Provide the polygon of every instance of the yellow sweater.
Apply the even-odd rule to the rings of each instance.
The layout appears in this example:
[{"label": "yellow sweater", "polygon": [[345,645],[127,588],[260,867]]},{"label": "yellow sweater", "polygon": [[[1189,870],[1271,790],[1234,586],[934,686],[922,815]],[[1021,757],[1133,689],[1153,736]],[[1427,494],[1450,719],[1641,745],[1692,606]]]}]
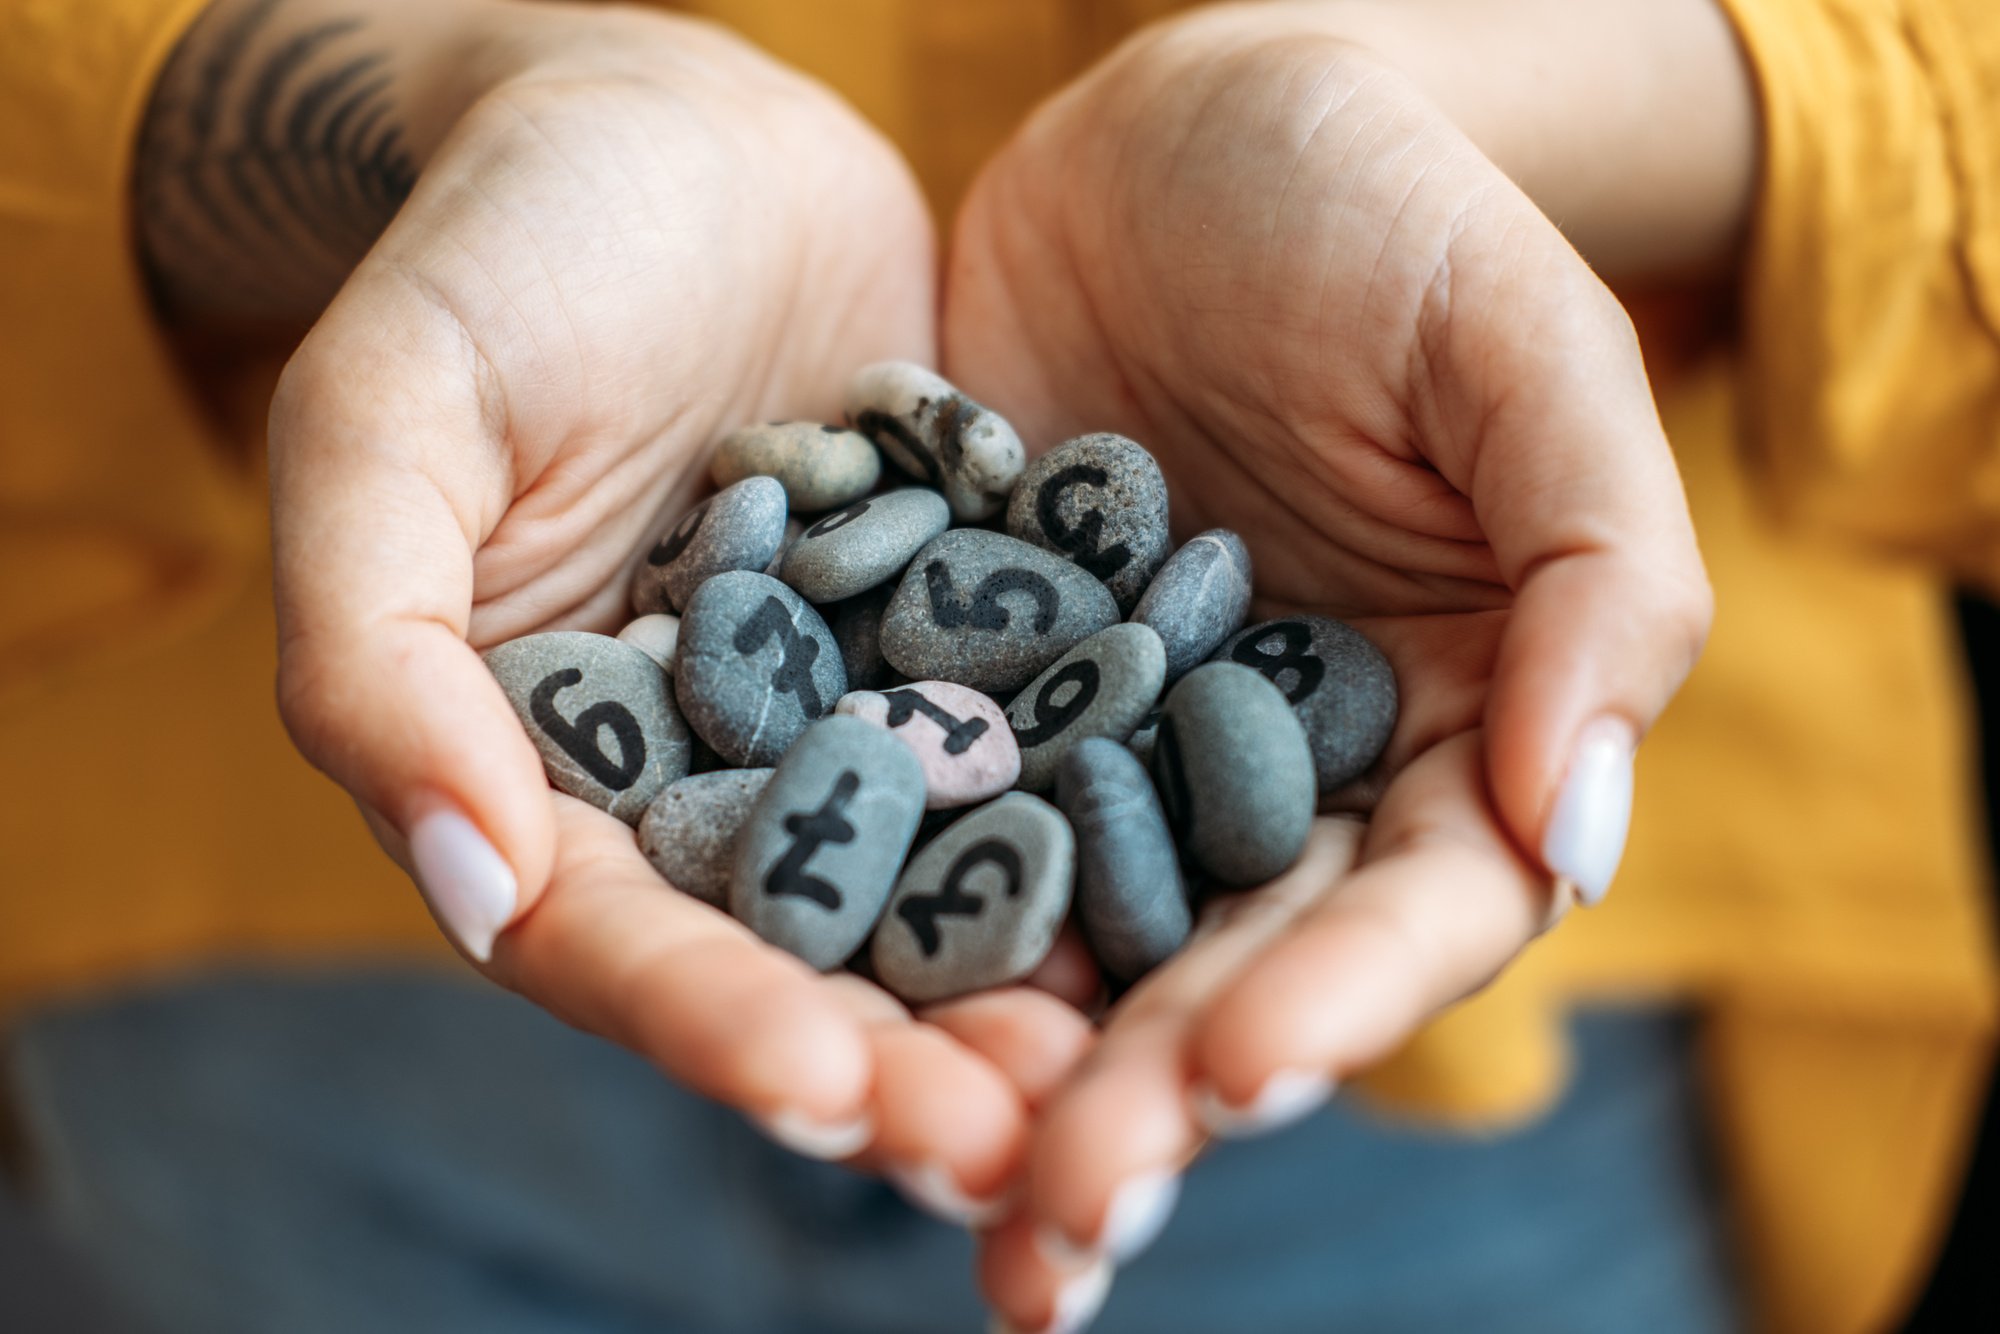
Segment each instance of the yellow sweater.
[{"label": "yellow sweater", "polygon": [[[1603,909],[1575,916],[1491,990],[1433,1026],[1370,1081],[1374,1094],[1410,1111],[1486,1125],[1534,1111],[1561,1085],[1561,1010],[1573,997],[1667,997],[1704,1006],[1708,1084],[1766,1329],[1831,1334],[1885,1328],[1924,1275],[1956,1183],[1991,1046],[1995,1001],[1969,759],[1970,722],[1943,585],[1946,569],[2000,577],[2000,6],[1989,0],[1731,0],[1761,82],[1768,132],[1765,179],[1736,346],[1687,365],[1656,354],[1656,381],[1719,597],[1710,652],[1641,755],[1636,828],[1617,890]],[[293,755],[276,720],[261,456],[263,410],[278,359],[222,362],[168,338],[152,318],[128,234],[129,151],[152,79],[202,0],[12,0],[0,10],[0,1005],[223,954],[440,952],[418,898],[375,850],[345,799]],[[842,89],[905,146],[944,213],[1020,114],[1142,21],[1175,6],[1158,0],[707,0],[694,4]]]}]

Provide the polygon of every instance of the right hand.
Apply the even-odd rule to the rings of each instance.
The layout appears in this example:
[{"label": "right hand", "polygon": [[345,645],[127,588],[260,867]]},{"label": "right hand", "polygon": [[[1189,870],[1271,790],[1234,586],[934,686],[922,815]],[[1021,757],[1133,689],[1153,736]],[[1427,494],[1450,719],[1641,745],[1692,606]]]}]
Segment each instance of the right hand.
[{"label": "right hand", "polygon": [[1028,1108],[1082,1050],[1089,1025],[1064,1003],[1024,988],[944,1008],[922,1021],[858,977],[821,977],[718,912],[663,886],[620,821],[550,790],[535,752],[478,650],[537,630],[617,628],[636,551],[697,483],[707,444],[739,423],[776,417],[829,418],[852,369],[881,357],[933,360],[933,235],[924,205],[900,159],[842,103],[712,26],[639,12],[465,5],[481,23],[515,25],[520,64],[473,98],[422,166],[410,197],[325,310],[286,369],[272,409],[270,442],[282,715],[302,752],[353,795],[463,952],[487,974],[579,1026],[632,1047],[693,1088],[741,1108],[795,1148],[924,1175],[940,1193],[982,1199],[1004,1188],[1023,1148]]}]

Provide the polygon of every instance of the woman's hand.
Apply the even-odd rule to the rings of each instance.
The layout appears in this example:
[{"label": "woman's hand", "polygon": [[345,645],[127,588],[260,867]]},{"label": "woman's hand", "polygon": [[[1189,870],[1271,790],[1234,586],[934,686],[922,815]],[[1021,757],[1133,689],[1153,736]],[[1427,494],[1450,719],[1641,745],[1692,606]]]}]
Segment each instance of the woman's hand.
[{"label": "woman's hand", "polygon": [[714,27],[640,12],[456,0],[440,4],[222,1],[190,36],[157,97],[140,172],[141,226],[161,288],[183,318],[318,319],[286,370],[272,410],[270,443],[282,714],[303,752],[352,794],[462,950],[492,976],[578,1024],[631,1046],[697,1089],[742,1108],[791,1145],[827,1158],[865,1155],[950,1213],[997,1192],[1017,1165],[1028,1106],[1080,1050],[1088,1027],[1068,1006],[1026,990],[944,1010],[925,1024],[859,978],[822,978],[718,912],[663,887],[620,822],[550,791],[538,758],[477,650],[537,630],[618,626],[635,552],[696,483],[707,444],[745,420],[831,415],[851,369],[875,358],[932,356],[934,243],[924,206],[899,158],[839,101]]},{"label": "woman's hand", "polygon": [[960,220],[946,291],[946,373],[1044,443],[1088,429],[1128,432],[1156,452],[1173,488],[1178,528],[1234,527],[1252,547],[1264,610],[1304,608],[1350,620],[1388,653],[1399,676],[1403,713],[1386,757],[1343,801],[1372,821],[1324,820],[1301,865],[1271,888],[1211,907],[1194,943],[1121,1002],[1093,1053],[1037,1123],[1022,1209],[987,1238],[981,1276],[1002,1315],[1019,1328],[1068,1327],[1102,1292],[1106,1266],[1148,1240],[1172,1202],[1172,1181],[1210,1134],[1268,1126],[1311,1109],[1342,1076],[1389,1053],[1434,1012],[1482,986],[1578,895],[1592,901],[1607,890],[1626,835],[1634,746],[1691,669],[1709,624],[1710,598],[1680,486],[1626,313],[1553,224],[1396,64],[1325,25],[1325,6],[1259,5],[1210,11],[1143,35],[1041,111],[982,177]]}]

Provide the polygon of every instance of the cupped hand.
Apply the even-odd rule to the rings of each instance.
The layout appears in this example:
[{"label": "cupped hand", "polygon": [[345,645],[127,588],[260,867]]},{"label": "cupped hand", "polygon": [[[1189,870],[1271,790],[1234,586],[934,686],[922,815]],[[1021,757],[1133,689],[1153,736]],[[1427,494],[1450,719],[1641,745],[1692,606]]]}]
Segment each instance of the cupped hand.
[{"label": "cupped hand", "polygon": [[1068,1006],[1026,989],[943,1010],[926,1023],[859,978],[822,978],[710,908],[667,890],[639,853],[629,826],[550,791],[536,753],[477,651],[516,636],[557,628],[616,629],[634,558],[695,485],[708,443],[747,420],[832,417],[850,371],[873,358],[932,356],[933,242],[925,209],[901,161],[840,102],[712,27],[637,12],[480,6],[533,25],[517,44],[528,56],[470,106],[418,174],[413,192],[295,354],[272,408],[271,449],[283,716],[304,753],[351,792],[461,949],[492,976],[578,1024],[631,1046],[697,1089],[742,1108],[790,1145],[828,1158],[859,1156],[900,1176],[945,1213],[967,1212],[1006,1183],[1023,1147],[1027,1109],[1082,1047],[1088,1027]]},{"label": "cupped hand", "polygon": [[1632,749],[1688,673],[1705,636],[1711,604],[1680,485],[1625,312],[1546,217],[1396,69],[1353,44],[1296,27],[1291,6],[1232,7],[1147,32],[1042,110],[982,176],[960,219],[946,281],[945,370],[1043,444],[1086,430],[1122,430],[1153,449],[1168,476],[1180,531],[1230,526],[1251,546],[1264,613],[1302,608],[1350,620],[1394,662],[1403,710],[1387,755],[1341,802],[1372,821],[1323,820],[1301,865],[1272,887],[1211,909],[1196,942],[1123,1000],[1095,1049],[1038,1120],[1021,1210],[988,1237],[981,1274],[1001,1314],[1019,1328],[1069,1327],[1103,1291],[1103,1257],[1131,1254],[1171,1207],[1172,1181],[1211,1133],[1272,1124],[1314,1106],[1340,1077],[1390,1052],[1430,1015],[1483,985],[1568,904],[1603,895],[1618,861],[1630,807]]}]

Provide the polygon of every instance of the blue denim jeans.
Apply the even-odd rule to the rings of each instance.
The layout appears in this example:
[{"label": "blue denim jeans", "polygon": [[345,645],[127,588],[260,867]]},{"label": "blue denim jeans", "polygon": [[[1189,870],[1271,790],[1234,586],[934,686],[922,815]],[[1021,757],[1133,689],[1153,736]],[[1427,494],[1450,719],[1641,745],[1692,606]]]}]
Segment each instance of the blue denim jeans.
[{"label": "blue denim jeans", "polygon": [[[966,1236],[914,1212],[882,1184],[785,1154],[724,1110],[674,1088],[642,1062],[493,989],[422,971],[369,971],[316,976],[235,974],[97,999],[33,1015],[16,1033],[10,1071],[31,1141],[39,1208],[160,1331],[179,1334],[933,1334],[983,1329]],[[1343,1101],[1284,1134],[1220,1147],[1192,1169],[1178,1213],[1156,1246],[1124,1271],[1098,1327],[1105,1334],[1308,1333],[1715,1334],[1744,1325],[1692,1073],[1690,1019],[1664,1011],[1600,1012],[1577,1020],[1578,1073],[1562,1104],[1532,1127],[1476,1139],[1386,1123]]]}]

